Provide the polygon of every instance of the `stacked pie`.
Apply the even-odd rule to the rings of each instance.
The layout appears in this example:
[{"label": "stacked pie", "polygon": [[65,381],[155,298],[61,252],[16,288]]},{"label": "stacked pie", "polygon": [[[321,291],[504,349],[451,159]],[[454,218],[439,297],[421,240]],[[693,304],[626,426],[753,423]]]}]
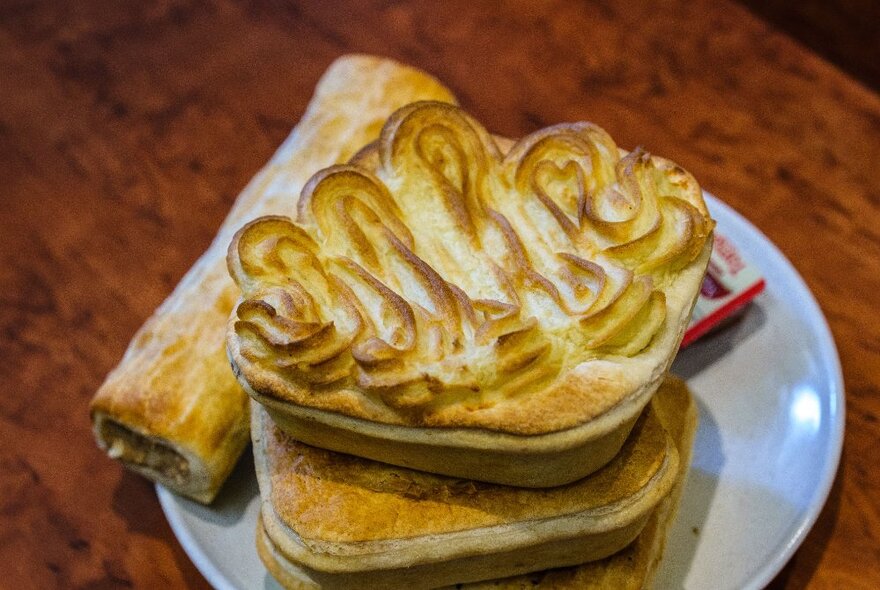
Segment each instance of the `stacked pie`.
[{"label": "stacked pie", "polygon": [[257,546],[269,570],[287,588],[436,588],[459,584],[517,588],[537,582],[548,587],[641,587],[655,566],[688,457],[694,425],[693,405],[683,385],[666,377],[694,305],[710,253],[712,225],[696,180],[679,166],[641,150],[622,152],[604,130],[587,123],[554,125],[514,143],[494,137],[457,106],[419,101],[394,112],[377,139],[347,163],[316,172],[287,216],[261,217],[237,231],[226,262],[242,294],[227,327],[227,349],[236,377],[253,400],[251,429],[263,504]]}]

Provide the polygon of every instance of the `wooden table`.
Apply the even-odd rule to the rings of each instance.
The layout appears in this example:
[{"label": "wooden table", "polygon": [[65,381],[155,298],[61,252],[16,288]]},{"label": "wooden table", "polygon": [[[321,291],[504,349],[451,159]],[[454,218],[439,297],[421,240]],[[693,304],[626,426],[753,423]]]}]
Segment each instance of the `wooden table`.
[{"label": "wooden table", "polygon": [[880,174],[880,98],[731,1],[668,1],[660,11],[649,3],[463,2],[401,4],[381,1],[326,3],[206,0],[135,3],[13,0],[0,4],[0,284],[2,288],[0,354],[0,558],[3,588],[203,588],[208,586],[178,545],[159,507],[152,485],[106,458],[93,444],[86,404],[137,329],[209,243],[238,192],[265,161],[299,118],[321,72],[336,56],[353,50],[387,55],[427,69],[449,84],[467,108],[495,132],[514,137],[554,122],[587,119],[603,125],[624,147],[641,144],[680,163],[765,232],[794,263],[818,298],[837,339],[847,385],[847,433],[841,471],[816,527],[771,588],[880,588],[880,426]]}]

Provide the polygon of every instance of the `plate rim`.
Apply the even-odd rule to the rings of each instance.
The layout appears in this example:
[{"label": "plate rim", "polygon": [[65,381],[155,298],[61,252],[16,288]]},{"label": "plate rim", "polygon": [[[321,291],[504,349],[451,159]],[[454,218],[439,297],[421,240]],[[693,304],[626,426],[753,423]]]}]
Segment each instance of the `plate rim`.
[{"label": "plate rim", "polygon": [[154,483],[160,505],[173,533],[189,558],[211,586],[216,590],[242,590],[231,582],[201,548],[189,529],[184,522],[178,503],[182,498],[159,483]]},{"label": "plate rim", "polygon": [[722,210],[729,221],[757,237],[767,251],[769,257],[775,258],[774,265],[784,269],[789,275],[789,279],[799,287],[809,325],[814,326],[820,358],[824,361],[826,370],[831,378],[828,384],[829,394],[833,401],[829,442],[826,452],[827,465],[821,476],[813,501],[802,518],[796,520],[797,528],[783,549],[756,571],[746,588],[759,590],[769,584],[788,563],[814,526],[825,506],[838,473],[845,434],[845,386],[839,353],[829,324],[815,296],[795,266],[773,241],[750,221],[730,205],[704,190],[703,194],[710,209]]},{"label": "plate rim", "polygon": [[[788,279],[798,286],[802,303],[801,310],[815,335],[819,356],[824,362],[824,368],[831,378],[828,384],[829,394],[833,402],[828,444],[826,448],[826,467],[820,478],[813,501],[799,519],[795,519],[796,529],[783,548],[753,573],[745,587],[759,589],[769,584],[791,559],[817,521],[826,504],[839,469],[845,432],[845,390],[842,366],[833,334],[817,300],[798,270],[779,248],[763,232],[731,206],[704,190],[703,194],[709,209],[721,211],[730,225],[739,226],[739,232],[750,234],[759,240],[772,264],[788,273]],[[157,483],[155,487],[161,508],[175,536],[187,555],[209,584],[218,590],[239,590],[204,552],[183,519],[178,496]]]}]

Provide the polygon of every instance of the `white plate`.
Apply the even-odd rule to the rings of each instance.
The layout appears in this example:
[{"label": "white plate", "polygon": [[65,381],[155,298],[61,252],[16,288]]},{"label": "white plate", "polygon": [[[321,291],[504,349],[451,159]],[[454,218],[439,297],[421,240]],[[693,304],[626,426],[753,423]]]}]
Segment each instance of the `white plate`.
[{"label": "white plate", "polygon": [[[718,231],[739,246],[747,259],[758,265],[768,285],[741,322],[719,334],[699,341],[680,354],[672,370],[686,379],[699,400],[700,424],[696,437],[693,462],[676,522],[670,532],[666,553],[657,578],[656,588],[721,589],[762,588],[779,572],[806,536],[825,502],[837,470],[844,431],[844,391],[838,354],[825,319],[800,275],[770,241],[731,208],[707,194],[708,204],[718,224]],[[219,590],[278,588],[259,561],[253,541],[260,501],[251,459],[243,460],[212,507],[204,507],[157,486],[161,506],[181,544],[205,578]]]}]

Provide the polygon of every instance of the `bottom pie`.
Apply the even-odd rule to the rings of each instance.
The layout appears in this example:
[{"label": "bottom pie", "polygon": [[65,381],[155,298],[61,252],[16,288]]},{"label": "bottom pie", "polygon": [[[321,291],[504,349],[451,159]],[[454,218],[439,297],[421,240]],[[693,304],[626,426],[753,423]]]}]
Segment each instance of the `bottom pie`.
[{"label": "bottom pie", "polygon": [[683,382],[669,377],[635,425],[620,452],[608,465],[588,477],[568,485],[544,489],[525,489],[465,480],[419,472],[311,447],[292,439],[278,428],[258,403],[252,406],[252,434],[262,505],[258,537],[259,554],[269,570],[285,588],[434,588],[474,582],[478,588],[531,588],[537,579],[543,587],[642,587],[656,567],[687,464],[696,421],[694,405]]}]

